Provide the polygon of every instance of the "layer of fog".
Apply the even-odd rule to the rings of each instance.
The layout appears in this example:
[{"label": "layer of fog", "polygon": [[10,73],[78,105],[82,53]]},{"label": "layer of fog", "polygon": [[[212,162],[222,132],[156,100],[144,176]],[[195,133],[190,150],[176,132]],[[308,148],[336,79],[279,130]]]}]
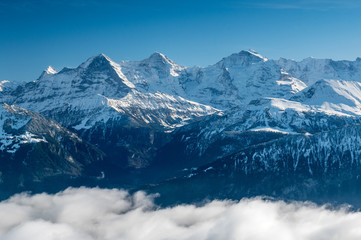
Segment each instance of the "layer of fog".
[{"label": "layer of fog", "polygon": [[346,209],[333,210],[308,203],[287,203],[280,201],[269,201],[258,198],[252,199],[244,199],[238,202],[226,201],[212,201],[201,206],[187,205],[181,205],[169,208],[160,208],[154,205],[152,197],[141,192],[131,195],[125,191],[113,189],[83,188],[74,189],[70,188],[55,195],[43,194],[32,195],[20,194],[0,203],[0,239],[6,240],[31,239],[41,240],[64,239],[70,240],[115,239],[194,239],[198,240],[205,239],[346,239],[361,239],[361,212],[351,212]]}]

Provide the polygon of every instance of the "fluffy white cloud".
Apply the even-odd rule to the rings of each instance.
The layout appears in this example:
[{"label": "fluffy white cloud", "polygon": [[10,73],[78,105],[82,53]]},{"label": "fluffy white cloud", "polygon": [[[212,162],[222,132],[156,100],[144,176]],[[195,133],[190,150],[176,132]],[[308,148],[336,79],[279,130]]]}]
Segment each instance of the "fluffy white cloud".
[{"label": "fluffy white cloud", "polygon": [[226,201],[213,201],[202,206],[186,205],[181,205],[169,208],[159,208],[153,204],[153,197],[140,192],[130,195],[126,191],[92,188],[71,188],[54,195],[44,194],[30,195],[20,194],[0,203],[0,239],[8,240],[28,239],[45,240],[60,239],[74,240],[115,239],[197,239],[297,239],[361,239],[361,212],[350,212],[346,209],[331,210],[308,203],[291,203],[268,201],[257,198],[253,199],[245,199],[238,202]]}]

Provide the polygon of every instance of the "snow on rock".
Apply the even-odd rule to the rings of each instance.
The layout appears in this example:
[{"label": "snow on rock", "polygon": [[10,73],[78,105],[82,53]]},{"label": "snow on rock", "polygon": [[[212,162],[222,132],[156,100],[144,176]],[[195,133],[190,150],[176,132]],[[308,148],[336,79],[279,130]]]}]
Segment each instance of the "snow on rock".
[{"label": "snow on rock", "polygon": [[48,67],[48,68],[44,70],[38,79],[38,80],[43,78],[47,76],[48,75],[53,75],[59,73],[51,66]]},{"label": "snow on rock", "polygon": [[15,132],[23,127],[31,120],[31,116],[26,116],[21,113],[18,108],[5,104],[0,107],[0,150],[3,151],[5,150],[10,153],[15,153],[20,146],[20,144],[46,142],[46,139],[30,132],[26,130],[22,135]]},{"label": "snow on rock", "polygon": [[4,80],[0,82],[0,92],[4,91],[5,87],[5,85],[9,83],[9,81],[8,80]]},{"label": "snow on rock", "polygon": [[0,81],[0,94],[6,92],[4,93],[14,90],[16,88],[17,84],[13,82],[6,80],[2,80],[4,81]]},{"label": "snow on rock", "polygon": [[[104,115],[104,106],[106,106],[106,100],[103,96],[121,98],[125,96],[131,90],[133,86],[121,72],[120,66],[105,56],[106,55],[101,54],[89,59],[78,67],[71,69],[65,68],[58,73],[44,76],[36,81],[25,84],[22,88],[17,91],[13,92],[6,102],[43,114],[57,120],[66,126],[78,125],[83,119],[93,117],[93,115]],[[98,118],[107,118],[110,116],[98,116]]]},{"label": "snow on rock", "polygon": [[294,132],[290,131],[285,131],[284,129],[264,127],[259,127],[255,128],[249,130],[251,131],[260,132],[272,132],[286,134],[295,134]]},{"label": "snow on rock", "polygon": [[44,71],[48,74],[55,74],[58,72],[51,66],[50,66]]},{"label": "snow on rock", "polygon": [[235,53],[229,56],[222,59],[218,64],[221,64],[226,67],[238,66],[242,65],[243,66],[250,66],[248,65],[256,64],[262,62],[266,62],[269,60],[253,50],[248,50],[246,51],[242,51],[238,53]]},{"label": "snow on rock", "polygon": [[[184,152],[194,152],[194,156],[212,156],[221,157],[252,146],[274,141],[283,138],[296,139],[287,150],[292,156],[292,149],[300,143],[306,143],[308,138],[312,138],[318,147],[308,146],[297,154],[312,154],[317,157],[325,148],[328,154],[335,150],[329,147],[342,138],[337,135],[354,133],[347,130],[338,132],[334,143],[327,140],[327,133],[350,126],[358,126],[361,122],[361,60],[351,61],[338,61],[310,58],[299,61],[285,59],[271,60],[252,50],[232,54],[207,67],[185,67],[179,65],[161,53],[154,53],[148,58],[141,61],[123,61],[116,63],[103,53],[90,58],[76,68],[65,68],[58,72],[51,68],[47,69],[38,80],[20,85],[16,89],[8,90],[6,82],[0,82],[0,101],[36,112],[55,120],[66,127],[86,132],[100,134],[103,129],[143,128],[153,131],[173,132],[175,137],[179,134],[180,142],[186,145]],[[42,142],[47,140],[30,130],[15,134],[7,128],[18,129],[27,124],[28,118],[15,117],[16,108],[9,107],[1,110],[0,127],[1,148],[13,152],[22,144]],[[269,148],[267,152],[257,149],[247,159],[257,158],[262,159],[275,157],[286,156],[282,152],[283,143]],[[336,150],[340,152],[350,149],[352,159],[358,148],[350,143],[352,147]],[[134,140],[133,145],[138,147],[139,143]]]},{"label": "snow on rock", "polygon": [[[121,66],[113,61],[107,56],[104,54],[100,54],[90,58],[85,62],[81,64],[78,68],[86,69],[84,70],[86,71],[91,70],[110,71],[111,73],[114,71],[121,82],[130,88],[134,88],[134,86],[131,82],[130,83],[126,77],[122,72]],[[117,78],[116,81],[118,80]]]},{"label": "snow on rock", "polygon": [[181,86],[179,85],[177,77],[180,75],[185,68],[177,64],[171,60],[163,54],[157,52],[154,53],[148,58],[141,61],[122,61],[120,64],[125,75],[140,91],[154,93],[158,91],[164,92],[170,94],[176,94],[181,91]]},{"label": "snow on rock", "polygon": [[204,68],[196,67],[183,67],[177,64],[162,54],[156,53],[151,56],[147,59],[137,62],[128,61],[120,63],[125,76],[135,85],[137,89],[143,92],[155,93],[159,91],[167,94],[180,96],[186,99],[224,110],[229,108],[247,104],[251,100],[257,98],[266,96],[271,97],[288,97],[295,93],[300,91],[306,87],[302,81],[291,76],[273,61],[271,61],[252,50],[248,50],[233,54],[223,59],[215,64]]},{"label": "snow on rock", "polygon": [[355,61],[348,61],[344,60],[340,61],[336,61],[329,59],[318,59],[310,57],[303,60],[299,62],[282,58],[275,62],[283,68],[283,69],[294,77],[300,79],[308,85],[310,85],[321,79],[331,79],[355,81],[361,81],[361,62],[359,58]]},{"label": "snow on rock", "polygon": [[166,128],[173,128],[183,126],[191,119],[217,113],[221,115],[221,111],[211,107],[187,100],[178,96],[174,96],[159,92],[154,93],[143,93],[133,90],[127,94],[124,98],[118,99],[113,99],[107,98],[108,105],[117,111],[125,114],[142,121],[147,124],[153,124],[155,123]]},{"label": "snow on rock", "polygon": [[[144,124],[153,123],[154,127],[163,128],[168,130],[177,126],[182,126],[193,119],[220,112],[215,108],[187,100],[181,97],[160,92],[150,93],[143,93],[135,89],[135,85],[123,73],[123,66],[119,65],[102,53],[89,59],[76,68],[65,68],[57,73],[43,75],[36,81],[25,84],[9,95],[2,101],[36,112],[40,113],[57,121],[65,126],[78,130],[91,128],[98,123],[105,123],[111,119],[123,119],[128,116],[136,123]],[[183,68],[177,65],[162,54],[156,53],[140,63],[155,71],[168,71],[170,77],[175,77]]]},{"label": "snow on rock", "polygon": [[[137,122],[158,124],[159,127],[171,128],[182,126],[197,117],[204,116],[232,109],[246,109],[261,112],[266,108],[275,115],[290,111],[299,114],[306,112],[350,117],[361,115],[360,100],[361,92],[357,81],[361,80],[361,61],[335,61],[328,59],[319,59],[309,58],[299,62],[285,59],[271,60],[252,50],[247,50],[225,57],[215,64],[204,68],[198,67],[182,67],[161,53],[154,53],[148,58],[141,61],[123,61],[116,63],[104,54],[93,56],[76,68],[65,68],[58,73],[50,66],[38,80],[19,87],[9,95],[2,97],[2,101],[40,113],[55,119],[66,126],[71,126],[77,129],[90,128],[97,122],[105,122],[110,119],[125,115]],[[337,79],[335,80],[319,80],[321,79]]]},{"label": "snow on rock", "polygon": [[303,91],[293,97],[292,100],[300,102],[300,103],[309,105],[313,109],[318,111],[322,111],[328,114],[338,115],[357,116],[361,116],[361,83],[353,81],[331,80],[320,80]]}]

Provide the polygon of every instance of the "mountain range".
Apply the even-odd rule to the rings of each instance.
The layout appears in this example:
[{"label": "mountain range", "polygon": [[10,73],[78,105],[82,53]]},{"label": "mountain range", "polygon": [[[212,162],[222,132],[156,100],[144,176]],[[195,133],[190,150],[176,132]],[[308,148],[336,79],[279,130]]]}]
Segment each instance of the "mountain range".
[{"label": "mountain range", "polygon": [[90,58],[75,68],[64,68],[58,72],[51,67],[42,72],[39,78],[31,82],[17,84],[6,81],[0,82],[0,187],[3,195],[26,190],[49,191],[75,184],[139,188],[174,196],[162,201],[193,201],[205,198],[234,198],[259,195],[297,199],[331,199],[337,201],[356,201],[361,195],[359,178],[361,169],[361,59],[346,61],[309,58],[299,61],[285,59],[271,60],[252,50],[248,50],[233,54],[208,67],[187,67],[179,65],[161,53],[156,53],[141,61],[114,61],[102,54]]}]

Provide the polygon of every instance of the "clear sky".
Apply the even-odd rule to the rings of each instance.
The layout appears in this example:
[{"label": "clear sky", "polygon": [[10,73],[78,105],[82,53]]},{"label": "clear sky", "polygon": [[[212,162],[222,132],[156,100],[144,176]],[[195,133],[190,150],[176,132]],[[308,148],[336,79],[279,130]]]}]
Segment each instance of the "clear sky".
[{"label": "clear sky", "polygon": [[75,67],[92,55],[104,53],[114,60],[142,60],[155,51],[161,52],[181,65],[190,66],[196,65],[205,66],[212,64],[224,57],[244,49],[253,49],[267,57],[275,59],[283,57],[299,60],[311,56],[319,58],[347,59],[352,60],[361,55],[361,0],[246,0],[242,1],[230,0],[118,0],[4,0],[0,0],[0,80],[27,81],[36,79],[47,66],[51,65],[58,70],[65,66]]}]

